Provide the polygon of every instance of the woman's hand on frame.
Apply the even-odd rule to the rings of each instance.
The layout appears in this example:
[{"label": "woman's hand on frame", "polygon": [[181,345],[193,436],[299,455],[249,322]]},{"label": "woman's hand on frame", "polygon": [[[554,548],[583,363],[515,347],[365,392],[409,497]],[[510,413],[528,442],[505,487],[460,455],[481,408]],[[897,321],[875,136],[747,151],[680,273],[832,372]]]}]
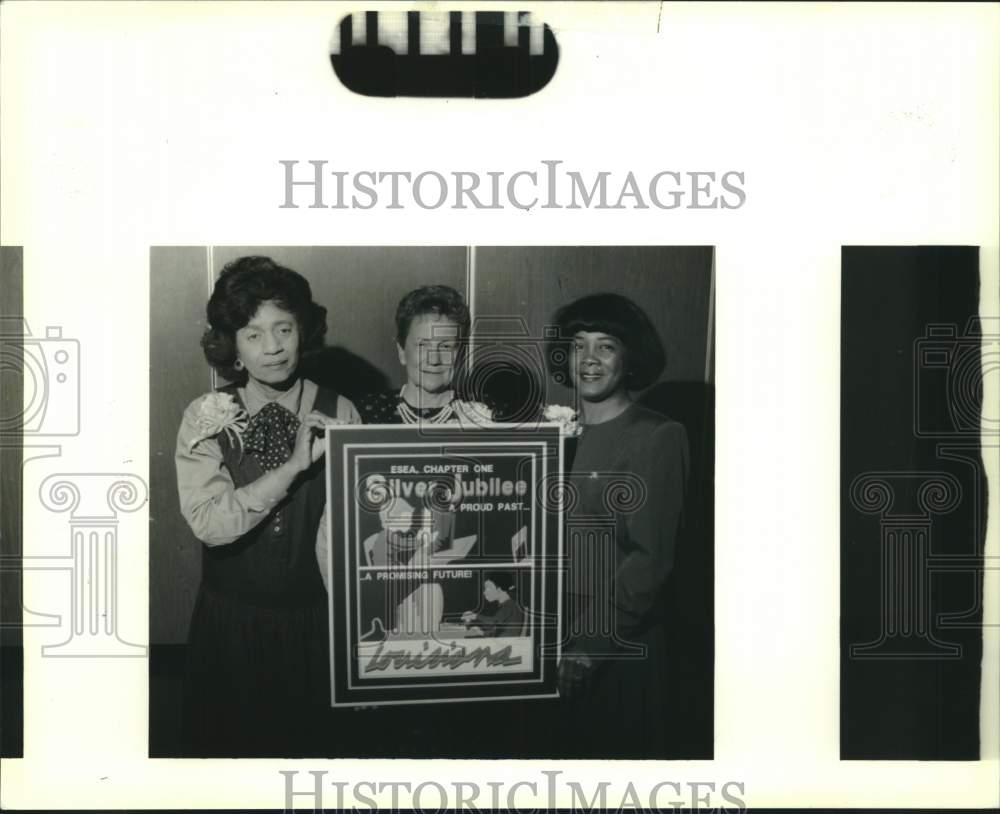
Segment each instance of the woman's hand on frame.
[{"label": "woman's hand on frame", "polygon": [[297,433],[295,444],[289,462],[296,472],[302,472],[321,458],[325,451],[325,439],[324,434],[327,426],[350,424],[349,420],[332,418],[318,411],[311,411],[301,423]]}]

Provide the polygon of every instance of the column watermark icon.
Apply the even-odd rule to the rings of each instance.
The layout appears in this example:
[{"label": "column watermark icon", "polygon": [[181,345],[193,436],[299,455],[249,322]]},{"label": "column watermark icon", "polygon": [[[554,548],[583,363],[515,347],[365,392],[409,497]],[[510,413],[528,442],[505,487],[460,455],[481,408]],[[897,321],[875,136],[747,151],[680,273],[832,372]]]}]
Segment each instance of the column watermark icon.
[{"label": "column watermark icon", "polygon": [[69,619],[69,637],[59,644],[43,646],[42,651],[44,657],[146,657],[148,648],[124,641],[119,634],[119,571],[118,548],[119,514],[137,511],[145,504],[149,494],[146,483],[136,475],[124,473],[75,473],[50,475],[41,484],[39,495],[42,505],[51,512],[69,514],[68,540],[70,552],[67,556],[44,558],[53,566],[69,571],[71,579],[71,599]]}]

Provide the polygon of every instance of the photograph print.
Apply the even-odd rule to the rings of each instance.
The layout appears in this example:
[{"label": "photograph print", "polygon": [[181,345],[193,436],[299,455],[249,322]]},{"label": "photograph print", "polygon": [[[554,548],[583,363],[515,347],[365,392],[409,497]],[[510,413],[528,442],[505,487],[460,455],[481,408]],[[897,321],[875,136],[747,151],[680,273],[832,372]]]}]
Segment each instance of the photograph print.
[{"label": "photograph print", "polygon": [[153,247],[150,256],[150,757],[534,758],[711,759],[713,754],[714,619],[714,254],[711,247],[607,246],[491,247],[200,247]]}]

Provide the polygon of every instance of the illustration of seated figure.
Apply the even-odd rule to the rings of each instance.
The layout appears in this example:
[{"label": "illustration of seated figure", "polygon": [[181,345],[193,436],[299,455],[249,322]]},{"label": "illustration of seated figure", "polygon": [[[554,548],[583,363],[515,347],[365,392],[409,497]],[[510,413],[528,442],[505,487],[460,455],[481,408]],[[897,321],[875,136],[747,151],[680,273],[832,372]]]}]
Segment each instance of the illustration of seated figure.
[{"label": "illustration of seated figure", "polygon": [[480,613],[470,610],[462,613],[462,620],[468,627],[468,636],[505,637],[523,635],[525,616],[524,610],[516,597],[516,578],[509,572],[492,571],[485,574],[483,584],[483,598],[489,603],[494,603],[496,608],[493,613]]},{"label": "illustration of seated figure", "polygon": [[[402,496],[390,496],[378,512],[382,529],[364,540],[362,546],[367,565],[409,568],[423,568],[444,564],[465,556],[475,543],[475,535],[452,541],[455,513],[428,509],[418,510]],[[444,612],[444,592],[441,585],[433,581],[406,579],[387,583],[386,616],[395,620],[390,635],[407,637],[429,636],[439,630]]]},{"label": "illustration of seated figure", "polygon": [[369,537],[362,543],[368,566],[418,566],[427,558],[446,543],[446,538],[442,537],[440,524],[434,524],[430,511],[426,510],[418,513],[413,505],[401,496],[390,496],[379,510],[379,516],[382,529]]}]

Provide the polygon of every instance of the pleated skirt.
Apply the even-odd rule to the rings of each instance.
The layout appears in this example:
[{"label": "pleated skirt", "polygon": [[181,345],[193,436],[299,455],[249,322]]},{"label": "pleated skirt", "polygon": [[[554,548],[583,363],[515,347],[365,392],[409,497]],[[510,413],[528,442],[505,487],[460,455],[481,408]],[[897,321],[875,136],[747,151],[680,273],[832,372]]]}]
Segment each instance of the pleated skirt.
[{"label": "pleated skirt", "polygon": [[282,608],[258,607],[217,594],[202,586],[196,601],[189,632],[184,688],[184,742],[187,755],[209,757],[246,757],[311,756],[325,753],[328,736],[325,725],[329,712],[329,676],[327,607],[325,601],[302,607]]}]

